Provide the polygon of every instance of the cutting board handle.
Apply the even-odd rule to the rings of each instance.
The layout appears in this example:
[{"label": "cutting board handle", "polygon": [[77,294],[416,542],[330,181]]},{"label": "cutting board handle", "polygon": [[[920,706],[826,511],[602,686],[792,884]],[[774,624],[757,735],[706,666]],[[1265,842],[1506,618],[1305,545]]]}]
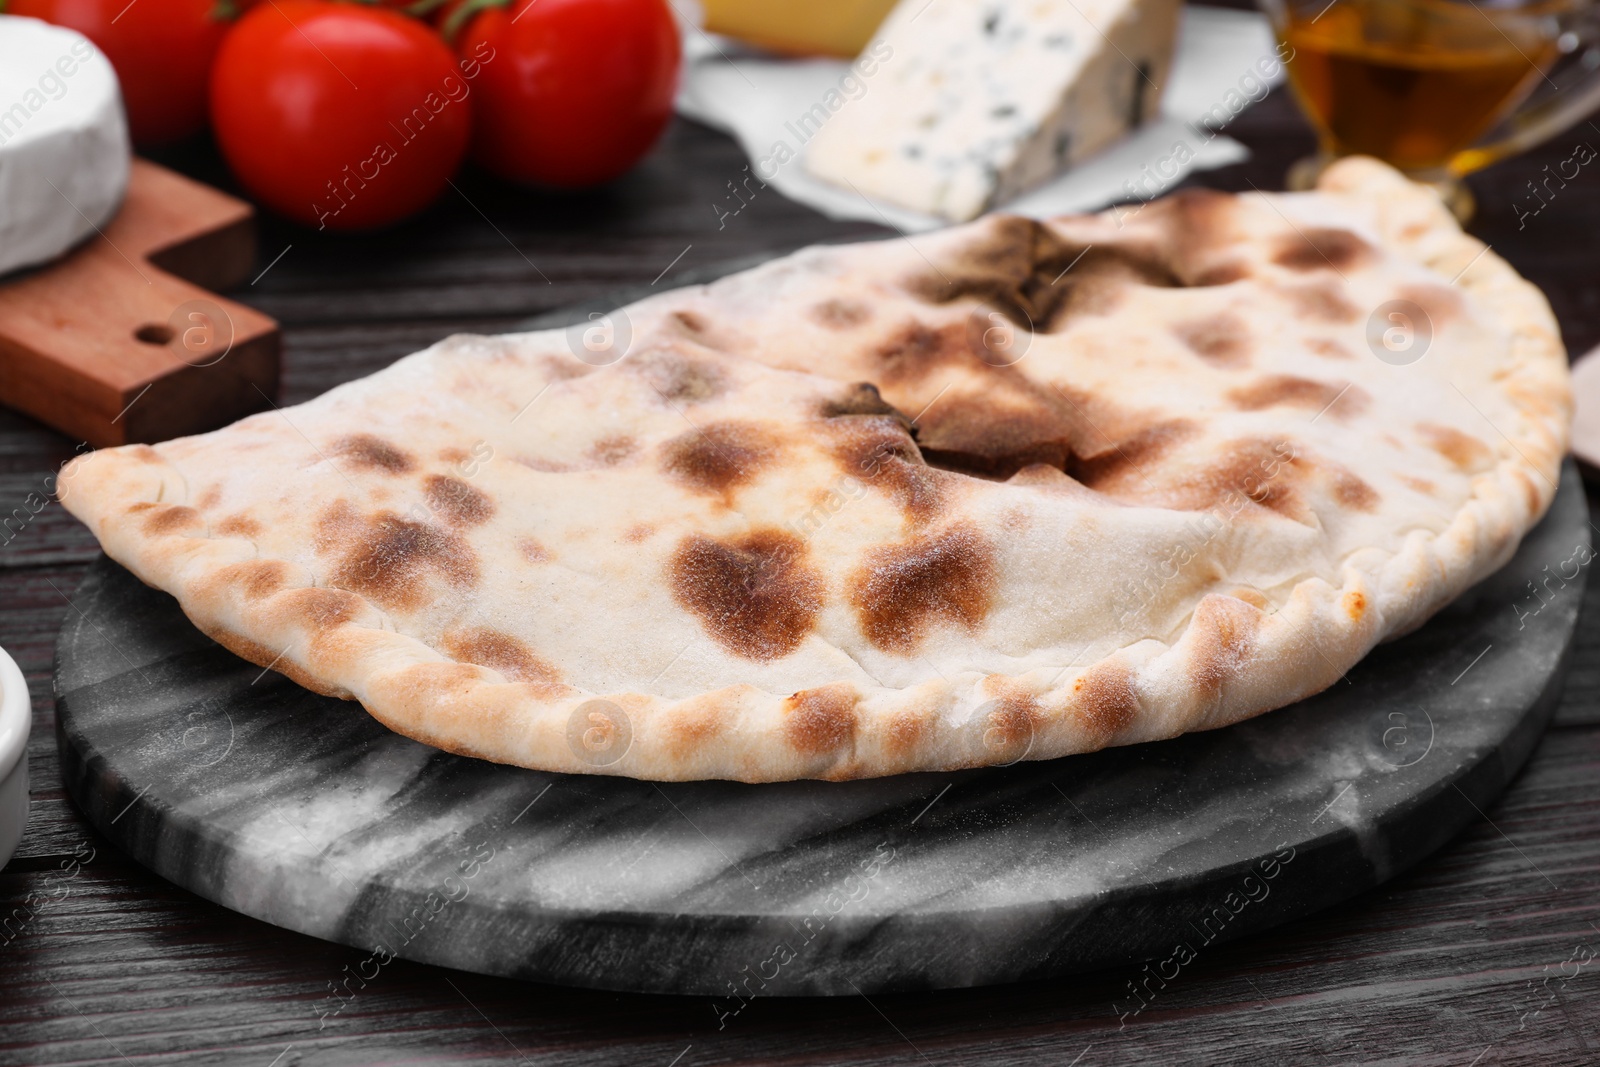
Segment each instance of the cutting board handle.
[{"label": "cutting board handle", "polygon": [[279,381],[281,338],[275,320],[213,292],[238,285],[247,278],[256,261],[254,211],[249,204],[145,160],[134,159],[125,204],[104,231],[53,264],[0,284],[0,401],[96,447],[162,440],[215,428],[275,402]]}]

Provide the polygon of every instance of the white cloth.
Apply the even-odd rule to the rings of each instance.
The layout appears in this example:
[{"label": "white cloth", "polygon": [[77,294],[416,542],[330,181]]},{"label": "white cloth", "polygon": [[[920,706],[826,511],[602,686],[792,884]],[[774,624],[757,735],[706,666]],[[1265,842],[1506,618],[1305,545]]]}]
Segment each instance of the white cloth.
[{"label": "white cloth", "polygon": [[[1283,78],[1275,43],[1266,18],[1253,12],[1188,5],[1183,11],[1174,61],[1158,119],[1045,184],[1002,206],[1005,210],[1036,217],[1091,210],[1119,200],[1144,199],[1179,182],[1189,172],[1229,165],[1249,158],[1244,145],[1214,131]],[[685,72],[677,104],[679,113],[734,135],[752,161],[750,172],[787,196],[833,218],[875,221],[912,233],[945,225],[943,220],[864,197],[811,176],[804,168],[801,141],[788,125],[836,86],[849,67],[845,61],[822,59],[788,60],[759,54],[726,39],[688,31]],[[782,141],[795,156],[782,166],[754,166],[773,157],[774,146]],[[736,213],[744,202],[732,188],[718,212]],[[760,189],[748,174],[732,175],[731,187]]]}]

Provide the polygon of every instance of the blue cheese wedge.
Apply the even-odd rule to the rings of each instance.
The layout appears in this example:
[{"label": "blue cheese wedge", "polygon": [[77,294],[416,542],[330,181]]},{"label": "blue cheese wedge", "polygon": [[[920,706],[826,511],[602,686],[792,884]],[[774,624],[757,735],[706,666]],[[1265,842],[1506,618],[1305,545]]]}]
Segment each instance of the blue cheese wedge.
[{"label": "blue cheese wedge", "polygon": [[1173,52],[1180,1],[1169,0],[901,0],[865,52],[879,59],[862,92],[827,120],[807,147],[806,167],[815,176],[873,198],[962,222],[1039,184],[1120,137],[1156,113]]}]

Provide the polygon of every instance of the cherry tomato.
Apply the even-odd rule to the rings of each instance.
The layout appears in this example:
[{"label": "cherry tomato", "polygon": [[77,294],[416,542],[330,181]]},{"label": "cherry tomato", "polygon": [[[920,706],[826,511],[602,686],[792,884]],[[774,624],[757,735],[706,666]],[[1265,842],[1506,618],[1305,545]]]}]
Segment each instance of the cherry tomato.
[{"label": "cherry tomato", "polygon": [[220,13],[215,0],[79,0],[12,0],[4,6],[7,14],[33,17],[76,30],[90,39],[108,57],[120,82],[132,139],[141,146],[173,142],[196,133],[204,126],[207,106],[207,86],[213,59],[230,24]]},{"label": "cherry tomato", "polygon": [[656,142],[672,114],[680,61],[679,29],[665,0],[510,0],[509,6],[488,8],[473,15],[456,39],[466,73],[476,64],[473,157],[489,170],[508,179],[564,187],[588,186],[614,178],[632,167]]},{"label": "cherry tomato", "polygon": [[421,22],[386,9],[320,0],[276,0],[257,6],[241,19],[220,50],[211,83],[212,118],[217,142],[241,183],[259,200],[288,217],[320,228],[363,229],[388,225],[422,209],[439,195],[463,158],[471,136],[472,85],[441,38]]}]

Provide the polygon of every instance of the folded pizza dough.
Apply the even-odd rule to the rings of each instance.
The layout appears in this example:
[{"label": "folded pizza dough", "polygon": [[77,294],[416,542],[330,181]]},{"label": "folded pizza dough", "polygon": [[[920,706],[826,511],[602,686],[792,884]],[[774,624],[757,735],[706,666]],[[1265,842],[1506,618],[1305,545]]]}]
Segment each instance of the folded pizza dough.
[{"label": "folded pizza dough", "polygon": [[1506,560],[1552,499],[1571,408],[1564,353],[1546,300],[1479,241],[1463,235],[1432,193],[1369,160],[1335,165],[1312,194],[1233,196],[1194,190],[1140,207],[1042,223],[1004,216],[909,240],[810,249],[713,284],[655,296],[612,317],[629,341],[602,360],[563,331],[450,339],[301,406],[255,415],[217,433],[83,456],[62,474],[63,500],[120,563],[177,598],[197,626],[235,652],[321,693],[356,699],[390,728],[443,749],[532,768],[668,780],[850,778],[1048,758],[1223,726],[1327,688],[1379,641],[1410,629]]}]

